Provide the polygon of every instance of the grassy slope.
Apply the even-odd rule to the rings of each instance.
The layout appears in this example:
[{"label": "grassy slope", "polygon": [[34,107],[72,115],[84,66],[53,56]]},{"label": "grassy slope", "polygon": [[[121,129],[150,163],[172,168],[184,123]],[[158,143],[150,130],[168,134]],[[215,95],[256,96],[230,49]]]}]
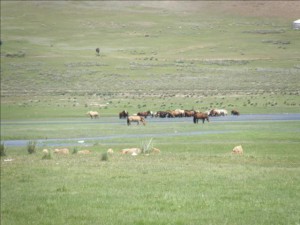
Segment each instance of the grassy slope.
[{"label": "grassy slope", "polygon": [[[195,103],[200,98],[204,98],[202,107],[209,108],[212,100],[206,96],[225,96],[229,105],[223,107],[233,107],[252,112],[299,112],[299,77],[298,32],[291,29],[291,18],[283,17],[284,13],[262,17],[264,13],[254,16],[240,14],[244,9],[241,4],[232,3],[228,6],[222,3],[220,9],[213,4],[203,3],[195,3],[197,7],[191,8],[191,3],[177,2],[165,3],[158,9],[155,4],[147,3],[133,4],[90,2],[1,2],[1,39],[4,43],[1,47],[1,98],[4,111],[0,117],[9,119],[6,106],[12,103],[23,104],[29,101],[38,99],[44,101],[41,96],[49,96],[56,101],[62,97],[83,96],[78,111],[87,111],[83,106],[90,105],[90,100],[95,93],[98,97],[93,100],[101,104],[105,101],[128,101],[123,96],[128,95],[133,104],[133,108],[137,111],[142,102],[133,98],[144,97],[148,106],[154,100],[147,97],[153,95],[155,101],[159,101],[162,96],[178,95],[174,102],[181,104],[187,101],[184,97],[193,97],[187,108],[198,107]],[[260,95],[267,92],[266,100],[271,95],[285,100],[276,107],[264,108],[268,102],[263,100],[260,107],[245,108],[244,102],[236,102],[231,96]],[[121,106],[112,104],[105,113],[111,114],[124,108],[123,102]],[[294,9],[296,3],[288,3],[285,7],[279,4],[283,12]],[[247,7],[266,8],[259,3],[247,4]],[[95,53],[95,47],[101,47],[101,56],[97,57]],[[59,103],[49,103],[47,109],[58,107]],[[296,105],[288,105],[287,101],[296,102]],[[25,57],[17,57],[23,54],[18,51],[25,53]],[[5,57],[9,54],[16,57]],[[156,106],[153,110],[162,109]],[[20,100],[15,97],[23,96]],[[15,6],[22,3],[22,7]],[[37,106],[44,107],[43,103]],[[169,108],[174,107],[168,103]]]}]

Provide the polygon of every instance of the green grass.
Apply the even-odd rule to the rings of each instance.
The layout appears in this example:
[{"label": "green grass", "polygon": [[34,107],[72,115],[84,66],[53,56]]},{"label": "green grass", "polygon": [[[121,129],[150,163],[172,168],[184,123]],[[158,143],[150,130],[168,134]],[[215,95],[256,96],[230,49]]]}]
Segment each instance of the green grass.
[{"label": "green grass", "polygon": [[[27,124],[18,123],[4,126],[6,134],[10,134],[13,139],[19,138],[17,133],[10,132],[10,129],[17,130],[23,127],[26,138],[33,138],[45,134],[53,134],[52,138],[75,138],[88,130],[85,137],[125,134],[136,134],[136,138],[120,138],[98,141],[86,141],[91,146],[85,147],[77,144],[77,149],[91,149],[93,154],[87,155],[72,154],[65,156],[54,155],[48,160],[43,160],[42,148],[53,149],[57,146],[39,146],[34,154],[28,154],[26,147],[6,147],[6,156],[1,158],[1,221],[5,224],[96,224],[225,224],[296,224],[299,220],[299,202],[297,201],[299,189],[299,125],[298,121],[272,122],[214,122],[198,125],[186,122],[182,123],[161,124],[149,123],[144,127],[133,126],[129,127],[125,124],[88,124],[84,127],[73,123],[52,125],[46,123],[35,125],[36,121],[27,121]],[[153,138],[153,146],[161,150],[161,154],[140,155],[135,157],[118,153],[122,148],[135,147],[142,147],[143,143],[149,142],[150,138],[137,136],[141,134],[161,133],[160,137]],[[165,137],[164,134],[198,131],[232,131],[228,133],[218,134],[210,133],[199,135]],[[240,144],[244,147],[244,155],[231,155],[232,148]],[[114,154],[103,161],[103,155],[109,147],[114,149]],[[25,130],[37,126],[43,126],[42,130],[35,128],[35,132],[29,132]],[[5,159],[14,159],[6,163]],[[72,131],[67,135],[66,130]]]}]

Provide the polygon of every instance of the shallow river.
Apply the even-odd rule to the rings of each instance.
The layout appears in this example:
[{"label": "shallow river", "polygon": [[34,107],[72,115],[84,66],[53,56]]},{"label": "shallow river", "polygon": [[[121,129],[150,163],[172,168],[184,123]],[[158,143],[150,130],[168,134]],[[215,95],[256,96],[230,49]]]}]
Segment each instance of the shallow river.
[{"label": "shallow river", "polygon": [[[255,121],[259,122],[278,121],[300,121],[300,113],[295,113],[293,114],[248,114],[237,116],[210,117],[210,122],[242,122]],[[62,139],[41,139],[37,140],[37,145],[42,146],[61,146],[65,145],[72,146],[77,146],[81,144],[86,145],[88,141],[109,140],[120,138],[136,138],[137,134],[116,134],[112,135],[103,137],[78,138]],[[92,122],[90,120],[84,121],[27,121],[21,122],[15,121],[1,121],[1,127],[6,126],[18,125],[22,124],[27,125],[48,124],[87,124]],[[142,138],[151,137],[156,137],[181,136],[195,135],[210,134],[216,134],[227,133],[231,131],[191,131],[189,132],[179,132],[160,134],[139,134],[137,135]],[[148,123],[174,123],[191,122],[193,118],[147,118]],[[5,140],[7,141],[1,141],[7,146],[26,146],[29,140]],[[116,124],[124,124],[126,120],[117,120],[114,118],[109,118],[109,117],[102,120],[97,121],[97,123]]]}]

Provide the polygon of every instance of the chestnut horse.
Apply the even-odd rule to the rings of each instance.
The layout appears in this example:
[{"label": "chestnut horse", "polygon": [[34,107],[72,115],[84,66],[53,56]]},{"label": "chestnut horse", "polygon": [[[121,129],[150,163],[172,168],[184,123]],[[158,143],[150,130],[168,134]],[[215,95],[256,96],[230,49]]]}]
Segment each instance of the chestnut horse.
[{"label": "chestnut horse", "polygon": [[131,122],[137,122],[137,124],[138,126],[141,121],[145,127],[146,123],[146,122],[144,117],[140,116],[131,116],[127,117],[127,124],[128,126],[131,125]]},{"label": "chestnut horse", "polygon": [[200,118],[203,122],[204,124],[205,120],[206,119],[209,123],[209,117],[207,113],[197,112],[194,114],[193,121],[195,124],[199,122],[198,121]]}]

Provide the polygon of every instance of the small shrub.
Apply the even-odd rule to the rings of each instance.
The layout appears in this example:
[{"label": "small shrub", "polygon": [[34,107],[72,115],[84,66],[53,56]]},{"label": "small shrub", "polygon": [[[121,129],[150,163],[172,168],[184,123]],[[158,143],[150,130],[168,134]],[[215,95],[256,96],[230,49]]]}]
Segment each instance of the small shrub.
[{"label": "small shrub", "polygon": [[0,146],[0,154],[1,158],[2,156],[6,156],[6,153],[4,143],[1,143]]},{"label": "small shrub", "polygon": [[77,154],[78,152],[78,148],[76,147],[74,147],[72,153],[73,154]]},{"label": "small shrub", "polygon": [[153,148],[153,146],[152,139],[153,141],[152,137],[148,142],[144,141],[146,142],[142,142],[141,147],[142,153],[147,154],[149,154]]},{"label": "small shrub", "polygon": [[63,186],[56,189],[57,192],[67,192],[68,190],[64,184]]},{"label": "small shrub", "polygon": [[29,154],[32,154],[36,152],[36,141],[29,141],[27,145],[27,150]]}]

